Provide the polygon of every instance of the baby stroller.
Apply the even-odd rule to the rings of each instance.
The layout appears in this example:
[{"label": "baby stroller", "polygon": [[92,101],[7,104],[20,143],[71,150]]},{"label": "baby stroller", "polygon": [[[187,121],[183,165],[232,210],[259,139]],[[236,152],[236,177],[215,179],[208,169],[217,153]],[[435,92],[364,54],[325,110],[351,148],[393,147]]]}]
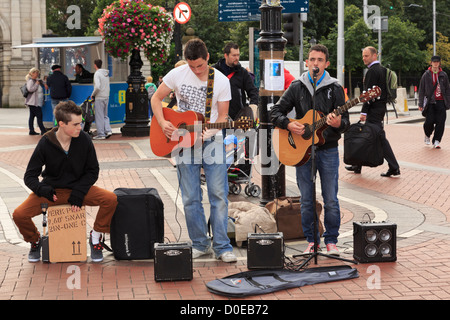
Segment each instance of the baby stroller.
[{"label": "baby stroller", "polygon": [[[242,188],[241,184],[246,184],[244,191],[247,196],[259,197],[262,188],[252,182],[252,174],[254,159],[257,153],[257,144],[256,139],[251,139],[245,136],[238,137],[234,135],[229,135],[224,140],[227,152],[227,164],[229,164],[228,173],[228,178],[229,192],[236,195],[240,194]],[[256,131],[254,131],[256,138]]]}]

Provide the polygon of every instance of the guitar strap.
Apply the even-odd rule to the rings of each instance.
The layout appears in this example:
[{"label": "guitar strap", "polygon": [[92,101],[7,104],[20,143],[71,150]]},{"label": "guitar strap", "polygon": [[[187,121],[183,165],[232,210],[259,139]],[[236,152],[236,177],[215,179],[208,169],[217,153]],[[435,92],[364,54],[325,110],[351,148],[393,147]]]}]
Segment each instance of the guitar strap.
[{"label": "guitar strap", "polygon": [[211,113],[212,101],[213,96],[214,80],[214,68],[210,67],[209,70],[208,75],[207,88],[207,92],[205,110],[205,121],[209,121]]}]

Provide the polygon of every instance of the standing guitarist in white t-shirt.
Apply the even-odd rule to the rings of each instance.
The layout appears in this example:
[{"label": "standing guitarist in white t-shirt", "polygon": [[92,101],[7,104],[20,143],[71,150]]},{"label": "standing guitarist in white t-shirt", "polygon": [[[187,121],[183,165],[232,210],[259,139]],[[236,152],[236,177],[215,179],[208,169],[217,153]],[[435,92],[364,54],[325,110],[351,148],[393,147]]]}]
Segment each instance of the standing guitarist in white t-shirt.
[{"label": "standing guitarist in white t-shirt", "polygon": [[[202,134],[204,143],[200,147],[196,144],[191,148],[186,148],[177,157],[177,170],[188,231],[193,246],[192,255],[194,259],[214,252],[217,258],[225,262],[233,262],[237,261],[227,234],[228,214],[228,191],[227,168],[223,140],[221,133],[218,129],[205,129]],[[227,121],[229,104],[231,97],[229,80],[220,72],[208,66],[209,54],[203,41],[199,39],[191,39],[185,46],[184,54],[187,64],[172,70],[163,78],[163,82],[153,96],[151,102],[154,118],[169,141],[177,138],[172,135],[178,135],[178,129],[170,120],[165,118],[162,105],[163,100],[173,89],[177,99],[178,111],[194,111],[204,115],[207,121],[214,123]],[[210,204],[210,219],[213,236],[213,244],[208,234],[208,228],[202,202],[200,179],[201,167],[204,170]],[[212,87],[212,96],[207,94],[208,86]],[[200,152],[202,157],[197,157]]]}]

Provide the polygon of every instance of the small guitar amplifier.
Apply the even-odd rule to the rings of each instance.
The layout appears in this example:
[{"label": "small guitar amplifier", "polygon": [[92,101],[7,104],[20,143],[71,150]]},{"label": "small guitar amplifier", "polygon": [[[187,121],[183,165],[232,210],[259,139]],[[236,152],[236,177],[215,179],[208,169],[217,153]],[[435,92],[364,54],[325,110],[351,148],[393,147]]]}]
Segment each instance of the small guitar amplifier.
[{"label": "small guitar amplifier", "polygon": [[284,266],[284,243],[282,231],[277,233],[265,233],[261,234],[253,233],[248,233],[247,260],[247,265],[248,269],[282,269]]},{"label": "small guitar amplifier", "polygon": [[193,279],[192,247],[188,243],[182,242],[184,243],[155,243],[154,248],[154,273],[155,281],[166,281],[189,280]]}]

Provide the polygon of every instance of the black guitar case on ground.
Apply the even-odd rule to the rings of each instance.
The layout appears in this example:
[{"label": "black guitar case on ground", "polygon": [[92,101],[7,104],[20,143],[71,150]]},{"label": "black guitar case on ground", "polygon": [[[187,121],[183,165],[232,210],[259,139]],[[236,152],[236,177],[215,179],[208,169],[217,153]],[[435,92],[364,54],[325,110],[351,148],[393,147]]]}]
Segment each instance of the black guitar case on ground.
[{"label": "black guitar case on ground", "polygon": [[118,260],[127,260],[150,259],[154,258],[154,243],[163,243],[164,237],[164,208],[163,203],[156,189],[152,188],[118,188],[113,191],[117,195],[118,201],[118,205],[112,219],[110,228],[111,248],[115,258]]},{"label": "black guitar case on ground", "polygon": [[368,122],[364,123],[358,122],[359,123],[352,124],[344,134],[344,164],[353,165],[376,167],[383,164],[384,160],[381,138],[384,130],[379,126]]},{"label": "black guitar case on ground", "polygon": [[257,295],[264,294],[286,289],[327,282],[349,279],[358,278],[359,276],[357,269],[354,269],[349,266],[343,265],[344,266],[321,267],[307,269],[302,271],[278,270],[261,270],[244,272],[211,281],[206,284],[208,290],[213,293],[224,296],[240,298],[252,295]]}]

